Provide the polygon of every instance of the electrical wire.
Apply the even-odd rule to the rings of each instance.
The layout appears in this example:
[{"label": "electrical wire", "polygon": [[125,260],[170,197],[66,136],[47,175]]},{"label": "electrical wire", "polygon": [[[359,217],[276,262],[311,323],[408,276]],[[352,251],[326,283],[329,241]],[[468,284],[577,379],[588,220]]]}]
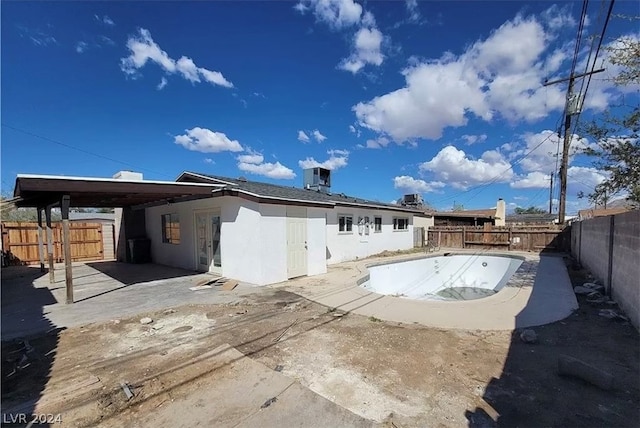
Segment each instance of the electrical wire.
[{"label": "electrical wire", "polygon": [[55,144],[89,155],[123,165],[139,170],[148,172],[166,177],[171,177],[169,174],[163,173],[145,168],[140,167],[131,163],[113,158],[83,149],[46,137],[37,134],[32,132],[3,123],[1,123],[1,126],[11,130]]}]

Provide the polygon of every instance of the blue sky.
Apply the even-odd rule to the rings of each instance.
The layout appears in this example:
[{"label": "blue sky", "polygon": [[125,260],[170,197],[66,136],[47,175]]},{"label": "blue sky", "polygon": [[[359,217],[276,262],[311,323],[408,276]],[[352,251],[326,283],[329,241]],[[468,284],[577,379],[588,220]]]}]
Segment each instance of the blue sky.
[{"label": "blue sky", "polygon": [[[427,2],[405,1],[357,3],[352,0],[305,0],[301,2],[2,2],[2,190],[11,190],[17,173],[31,173],[109,177],[121,169],[141,171],[147,179],[171,180],[187,170],[301,187],[302,168],[317,165],[333,169],[332,190],[386,202],[416,191],[438,209],[450,209],[454,202],[470,209],[494,206],[500,196],[513,206],[548,206],[549,176],[555,167],[558,138],[555,134],[562,115],[566,84],[543,87],[543,81],[569,75],[582,2]],[[625,96],[638,96],[635,87],[623,94],[605,78],[615,74],[615,67],[605,64],[608,70],[592,79],[581,121],[599,113]],[[604,177],[580,156],[571,158],[568,214],[587,204],[575,198],[578,191],[588,191]],[[609,24],[605,45],[622,36],[639,37],[634,23],[615,18]],[[599,33],[602,27],[601,4],[590,6],[584,37]],[[618,1],[614,13],[637,15],[636,1]],[[588,49],[586,43],[578,58],[578,71],[585,71]],[[576,134],[571,144],[575,148],[593,143]],[[597,64],[607,56],[601,51]]]}]

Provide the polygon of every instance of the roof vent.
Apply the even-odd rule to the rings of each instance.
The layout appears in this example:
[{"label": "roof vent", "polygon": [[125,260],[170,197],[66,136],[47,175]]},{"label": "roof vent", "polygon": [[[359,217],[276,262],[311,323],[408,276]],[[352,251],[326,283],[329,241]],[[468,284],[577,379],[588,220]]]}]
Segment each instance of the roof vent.
[{"label": "roof vent", "polygon": [[249,181],[245,178],[247,177],[241,176],[239,178],[238,176],[238,181],[242,182],[246,182]]},{"label": "roof vent", "polygon": [[310,168],[304,170],[303,183],[304,188],[315,190],[319,192],[328,193],[331,185],[331,172],[329,169],[318,167]]}]

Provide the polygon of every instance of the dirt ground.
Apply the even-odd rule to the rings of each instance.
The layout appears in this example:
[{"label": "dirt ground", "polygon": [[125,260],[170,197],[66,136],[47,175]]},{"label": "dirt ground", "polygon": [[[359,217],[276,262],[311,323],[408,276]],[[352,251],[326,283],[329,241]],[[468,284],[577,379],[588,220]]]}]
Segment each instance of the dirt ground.
[{"label": "dirt ground", "polygon": [[[638,332],[626,322],[610,320],[597,315],[600,308],[612,305],[588,303],[579,296],[580,308],[566,320],[534,329],[538,335],[538,344],[524,344],[516,332],[490,332],[442,330],[413,325],[401,325],[332,310],[310,302],[286,291],[272,290],[233,306],[187,306],[61,331],[55,330],[28,340],[28,354],[24,345],[15,341],[2,343],[2,411],[60,415],[62,426],[136,426],[142,415],[194,393],[216,373],[216,369],[202,354],[227,343],[249,357],[283,373],[348,410],[386,426],[405,427],[444,426],[595,426],[638,426],[640,422],[640,342]],[[582,380],[557,375],[558,355],[574,356],[615,376],[614,387],[607,392]],[[586,280],[585,272],[569,269],[576,286]],[[127,401],[120,382],[129,384],[135,397]],[[148,315],[153,323],[143,326],[140,319]]]}]

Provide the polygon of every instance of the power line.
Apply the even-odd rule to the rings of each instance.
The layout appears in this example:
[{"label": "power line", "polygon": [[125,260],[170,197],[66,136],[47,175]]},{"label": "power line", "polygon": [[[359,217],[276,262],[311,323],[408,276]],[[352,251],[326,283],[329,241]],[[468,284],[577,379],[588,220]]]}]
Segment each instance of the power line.
[{"label": "power line", "polygon": [[32,132],[3,123],[1,123],[1,126],[23,134],[27,135],[55,144],[89,155],[133,168],[139,170],[157,174],[166,177],[170,177],[168,174],[140,167],[131,163],[116,159],[80,148],[43,136],[37,134]]}]

